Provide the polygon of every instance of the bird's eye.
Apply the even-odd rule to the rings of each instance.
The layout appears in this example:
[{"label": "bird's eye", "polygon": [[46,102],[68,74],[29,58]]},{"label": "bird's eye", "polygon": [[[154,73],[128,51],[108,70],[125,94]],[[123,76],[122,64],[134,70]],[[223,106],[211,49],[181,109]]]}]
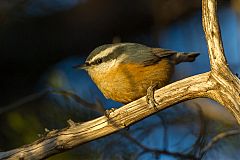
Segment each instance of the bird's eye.
[{"label": "bird's eye", "polygon": [[85,62],[85,63],[88,67],[90,64],[89,62]]},{"label": "bird's eye", "polygon": [[102,63],[102,59],[97,59],[96,63],[98,63],[96,64]]}]

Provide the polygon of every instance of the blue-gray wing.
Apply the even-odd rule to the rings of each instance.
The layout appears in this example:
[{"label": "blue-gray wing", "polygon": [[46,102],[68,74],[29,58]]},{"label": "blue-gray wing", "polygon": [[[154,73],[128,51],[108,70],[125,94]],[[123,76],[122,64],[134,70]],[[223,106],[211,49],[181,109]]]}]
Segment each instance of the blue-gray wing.
[{"label": "blue-gray wing", "polygon": [[159,62],[162,58],[170,57],[171,56],[177,53],[177,52],[172,50],[159,48],[151,48],[150,53],[154,56],[150,59],[146,59],[144,62],[144,64],[145,66],[152,65]]},{"label": "blue-gray wing", "polygon": [[125,63],[137,63],[146,66],[154,64],[158,62],[163,58],[170,56],[178,52],[170,50],[167,49],[157,48],[152,48],[141,44],[133,43],[122,43],[126,45],[123,45],[119,47],[115,50],[115,53],[119,55],[124,55],[128,57],[122,59],[122,62]]}]

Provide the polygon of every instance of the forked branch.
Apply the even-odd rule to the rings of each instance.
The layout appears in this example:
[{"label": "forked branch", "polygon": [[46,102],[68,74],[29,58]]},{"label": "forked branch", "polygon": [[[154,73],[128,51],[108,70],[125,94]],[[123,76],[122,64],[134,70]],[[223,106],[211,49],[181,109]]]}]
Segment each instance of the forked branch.
[{"label": "forked branch", "polygon": [[203,16],[202,14],[203,25],[209,50],[209,54],[211,67],[211,71],[184,79],[163,87],[155,92],[155,98],[159,105],[157,108],[149,108],[144,97],[126,105],[112,112],[108,118],[104,116],[98,118],[81,124],[71,122],[71,125],[67,128],[57,131],[52,131],[42,138],[28,145],[23,146],[19,148],[4,152],[0,152],[0,159],[42,159],[75,147],[81,144],[86,143],[110,134],[135,123],[155,113],[180,102],[200,97],[208,97],[220,103],[232,112],[239,124],[240,124],[240,114],[239,110],[240,102],[240,80],[234,75],[233,75],[228,67],[224,54],[219,26],[218,23],[216,12],[217,5],[215,0],[203,0],[202,3]]}]

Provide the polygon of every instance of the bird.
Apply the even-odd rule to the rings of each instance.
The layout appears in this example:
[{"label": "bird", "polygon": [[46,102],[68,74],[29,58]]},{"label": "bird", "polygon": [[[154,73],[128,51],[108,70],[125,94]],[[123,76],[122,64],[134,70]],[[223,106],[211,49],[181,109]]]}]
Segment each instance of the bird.
[{"label": "bird", "polygon": [[94,82],[106,98],[125,104],[129,103],[144,96],[146,96],[148,103],[154,106],[156,102],[154,98],[154,91],[168,84],[170,81],[173,74],[175,65],[184,62],[193,62],[200,53],[192,52],[187,53],[183,52],[179,52],[168,49],[156,48],[149,47],[145,45],[136,43],[116,43],[112,44],[108,44],[102,45],[94,49],[89,55],[86,60],[84,64],[78,65],[74,67],[87,71],[89,75]]}]

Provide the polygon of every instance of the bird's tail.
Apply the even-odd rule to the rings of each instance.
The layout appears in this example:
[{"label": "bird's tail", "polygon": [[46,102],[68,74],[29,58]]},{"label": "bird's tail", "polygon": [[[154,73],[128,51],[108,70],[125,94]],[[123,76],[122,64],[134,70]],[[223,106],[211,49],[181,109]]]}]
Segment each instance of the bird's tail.
[{"label": "bird's tail", "polygon": [[200,53],[194,52],[187,53],[181,52],[179,52],[177,53],[172,56],[171,57],[174,63],[174,64],[178,64],[184,62],[191,62],[195,61],[196,57],[200,55]]}]

